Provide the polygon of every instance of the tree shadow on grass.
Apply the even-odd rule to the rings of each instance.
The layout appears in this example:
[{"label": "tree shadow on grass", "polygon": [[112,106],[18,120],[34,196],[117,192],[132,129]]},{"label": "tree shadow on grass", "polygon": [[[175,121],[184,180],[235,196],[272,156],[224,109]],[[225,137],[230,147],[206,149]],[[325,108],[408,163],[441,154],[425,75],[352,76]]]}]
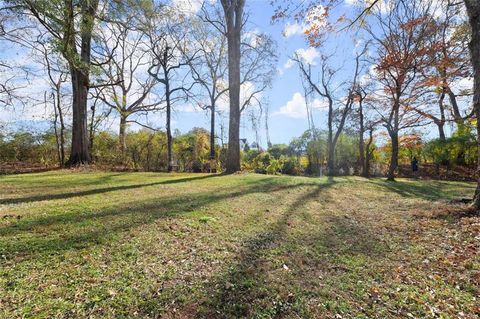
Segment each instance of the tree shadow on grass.
[{"label": "tree shadow on grass", "polygon": [[372,179],[369,183],[382,187],[403,197],[408,198],[419,198],[431,201],[450,199],[452,195],[449,189],[453,186],[462,187],[466,188],[465,184],[459,183],[439,181],[408,181],[398,180],[394,182],[376,179]]},{"label": "tree shadow on grass", "polygon": [[[319,279],[310,273],[318,273],[318,267],[324,267],[329,271],[337,271],[335,261],[339,256],[347,259],[352,256],[360,256],[367,258],[377,258],[384,253],[385,247],[376,235],[365,226],[348,217],[342,216],[328,216],[326,222],[329,227],[314,234],[293,238],[289,233],[291,219],[295,216],[301,216],[301,211],[308,202],[316,199],[320,196],[329,196],[324,191],[336,182],[332,180],[323,185],[318,185],[314,189],[299,197],[280,217],[270,229],[244,241],[243,248],[239,253],[236,261],[227,268],[225,273],[218,275],[205,289],[205,299],[200,302],[196,316],[202,318],[242,318],[258,316],[275,317],[303,317],[305,308],[301,300],[295,300],[295,296],[288,293],[297,290],[305,290],[312,286],[312,282]],[[284,261],[290,265],[297,263],[306,263],[306,271],[291,272],[287,269],[289,276],[293,277],[286,283],[277,282],[275,288],[269,282],[268,272],[277,271],[283,272],[282,265],[273,265],[268,259],[269,254],[276,249],[285,249],[289,259]],[[307,254],[305,248],[316,251],[316,254]],[[272,266],[278,266],[279,270],[272,269]],[[286,258],[282,255],[280,259]],[[283,286],[283,290],[278,285]]]},{"label": "tree shadow on grass", "polygon": [[[324,184],[317,184],[314,189],[297,198],[271,227],[267,230],[247,239],[243,243],[243,249],[239,252],[236,262],[228,267],[225,273],[218,276],[205,290],[206,300],[200,305],[199,310],[198,317],[207,318],[230,318],[247,317],[252,315],[255,302],[261,299],[271,293],[270,287],[264,285],[266,281],[265,265],[265,257],[269,250],[282,245],[288,232],[289,222],[293,215],[299,212],[306,203],[317,198],[321,194],[323,190],[333,185],[335,181],[331,181]],[[273,316],[276,314],[268,313]]]},{"label": "tree shadow on grass", "polygon": [[[169,198],[162,198],[157,200],[143,201],[132,204],[128,207],[115,207],[91,213],[87,212],[83,213],[70,212],[46,216],[39,216],[32,219],[23,219],[12,223],[0,229],[0,254],[8,258],[14,257],[24,259],[33,258],[41,254],[61,254],[65,251],[83,248],[98,244],[106,243],[116,235],[135,227],[152,223],[160,219],[176,217],[216,202],[261,192],[275,192],[313,184],[309,183],[300,183],[288,185],[279,185],[275,183],[270,183],[268,178],[258,183],[245,187],[234,187],[220,191],[182,194]],[[165,184],[164,181],[155,184]],[[173,180],[165,182],[173,183]]]},{"label": "tree shadow on grass", "polygon": [[133,189],[151,186],[162,185],[166,185],[187,182],[207,179],[220,176],[221,175],[206,175],[202,176],[168,179],[168,180],[150,183],[139,184],[125,185],[102,188],[97,188],[89,190],[73,192],[62,193],[56,194],[45,194],[19,198],[12,198],[0,199],[0,204],[17,204],[50,200],[62,199],[66,199],[76,197],[100,194],[109,192]]}]

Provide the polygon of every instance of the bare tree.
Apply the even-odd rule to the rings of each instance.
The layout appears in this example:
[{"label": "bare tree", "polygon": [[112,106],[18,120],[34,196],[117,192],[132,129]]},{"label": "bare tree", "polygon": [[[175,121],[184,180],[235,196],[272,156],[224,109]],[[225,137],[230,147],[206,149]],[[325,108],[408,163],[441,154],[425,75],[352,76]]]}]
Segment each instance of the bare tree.
[{"label": "bare tree", "polygon": [[[164,98],[166,114],[167,154],[167,168],[168,172],[172,171],[174,166],[172,149],[173,141],[171,130],[171,115],[174,104],[180,100],[186,100],[189,92],[195,83],[188,84],[189,70],[187,68],[195,58],[195,53],[191,53],[186,40],[187,32],[181,25],[168,25],[161,29],[151,26],[147,34],[150,42],[150,49],[154,59],[148,69],[148,73],[158,82],[162,84],[164,88]],[[184,71],[183,76],[180,71]]]},{"label": "bare tree", "polygon": [[29,22],[33,20],[37,22],[40,27],[48,33],[51,42],[69,65],[70,78],[72,87],[72,137],[70,157],[66,164],[75,165],[89,163],[91,159],[89,148],[87,121],[88,115],[87,108],[88,90],[95,87],[90,81],[92,67],[101,65],[105,62],[95,61],[92,50],[95,40],[96,25],[101,21],[109,21],[128,11],[125,9],[137,7],[133,2],[114,1],[106,3],[95,0],[67,1],[53,0],[5,0],[9,10],[25,17],[25,21]]},{"label": "bare tree", "polygon": [[369,175],[369,170],[367,166],[368,148],[367,149],[367,155],[365,149],[365,139],[364,135],[367,130],[365,126],[365,113],[364,102],[367,96],[367,92],[366,92],[365,88],[360,85],[358,85],[354,92],[355,96],[355,100],[358,104],[357,112],[358,118],[358,124],[359,128],[358,132],[359,134],[358,138],[359,140],[359,157],[360,175],[366,177]]},{"label": "bare tree", "polygon": [[50,95],[45,92],[44,100],[47,105],[47,95],[49,97],[53,107],[53,112],[54,116],[53,125],[56,139],[58,158],[60,166],[64,165],[66,160],[65,151],[65,132],[66,132],[64,99],[63,87],[68,79],[68,68],[65,64],[65,62],[60,56],[51,53],[52,50],[51,43],[42,41],[40,37],[37,42],[36,49],[41,55],[41,62],[44,66],[49,82],[51,89]]},{"label": "bare tree", "polygon": [[[31,23],[23,23],[15,14],[11,14],[13,10],[18,10],[16,5],[10,6],[6,5],[0,8],[0,42],[1,50],[12,50],[12,44],[18,48],[25,49],[31,52],[34,48],[34,42],[38,32],[35,32],[35,26]],[[0,58],[0,104],[11,106],[15,104],[24,104],[25,98],[20,92],[20,89],[28,85],[29,79],[32,72],[28,66],[16,62],[11,59],[4,59]]]},{"label": "bare tree", "polygon": [[[228,91],[228,86],[225,81],[228,66],[226,53],[227,49],[226,39],[223,32],[219,32],[212,24],[206,21],[208,23],[200,23],[195,28],[194,44],[199,48],[199,53],[196,59],[192,60],[190,64],[193,79],[200,85],[202,90],[206,93],[206,103],[201,95],[196,97],[201,99],[197,103],[199,107],[210,112],[210,160],[216,159],[215,148],[215,134],[217,103],[222,96]],[[210,19],[208,16],[204,19]]]},{"label": "bare tree", "polygon": [[[349,82],[345,98],[338,101],[335,97],[336,92],[332,84],[335,75],[340,69],[332,69],[329,65],[329,60],[332,56],[321,56],[321,66],[319,85],[312,75],[312,66],[306,63],[297,55],[292,59],[297,62],[301,72],[313,90],[323,98],[327,100],[328,106],[328,138],[327,136],[328,152],[327,167],[329,176],[335,175],[335,147],[340,136],[343,131],[347,118],[351,111],[356,97],[355,90],[357,90],[358,81],[358,77],[361,71],[361,57],[366,54],[367,46],[366,44],[361,51],[356,54],[354,71],[351,82]],[[337,122],[336,128],[334,129],[335,122]]]},{"label": "bare tree", "polygon": [[[241,35],[240,48],[240,55],[242,58],[239,65],[240,70],[239,115],[250,106],[255,105],[260,107],[265,104],[262,100],[262,94],[271,84],[271,80],[275,71],[275,64],[277,59],[275,43],[270,37],[265,34],[244,31]],[[212,14],[207,8],[203,6],[201,19],[212,28],[207,37],[206,45],[201,43],[202,53],[207,59],[206,63],[202,63],[202,56],[197,62],[197,70],[194,70],[194,77],[202,86],[209,85],[208,94],[210,102],[208,106],[203,106],[203,108],[215,109],[215,103],[220,99],[225,100],[225,94],[229,89],[230,82],[226,85],[223,77],[227,74],[226,69],[230,65],[226,58],[228,39],[228,27],[225,19],[222,20],[220,12],[214,10]],[[198,62],[207,66],[208,71],[202,76],[198,70]],[[211,112],[211,135],[214,131],[214,120],[215,112]],[[248,19],[245,15],[242,22],[243,30],[248,22]],[[216,33],[218,37],[211,37]],[[212,141],[213,144],[215,138],[211,137]],[[214,152],[212,151],[211,156],[214,156]],[[207,53],[203,48],[207,48]],[[214,84],[217,88],[213,89]],[[232,119],[232,113],[229,118]]]},{"label": "bare tree", "polygon": [[117,112],[120,118],[119,131],[119,144],[122,161],[125,161],[126,149],[126,131],[128,123],[139,123],[136,119],[130,118],[134,115],[146,114],[153,111],[157,110],[162,101],[152,97],[152,92],[154,87],[158,82],[146,72],[147,68],[151,66],[151,54],[147,37],[144,33],[130,29],[125,25],[117,23],[113,23],[105,26],[99,34],[99,37],[103,54],[109,57],[108,62],[100,65],[102,73],[98,81],[102,83],[110,83],[111,85],[96,88],[95,93],[95,97],[101,100],[105,106]]}]

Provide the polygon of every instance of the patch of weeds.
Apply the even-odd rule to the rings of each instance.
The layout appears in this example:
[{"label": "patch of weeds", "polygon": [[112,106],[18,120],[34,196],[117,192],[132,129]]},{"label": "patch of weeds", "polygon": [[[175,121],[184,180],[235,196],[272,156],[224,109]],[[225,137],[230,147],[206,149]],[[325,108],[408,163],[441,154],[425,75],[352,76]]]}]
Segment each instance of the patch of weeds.
[{"label": "patch of weeds", "polygon": [[216,221],[217,221],[217,219],[213,217],[209,216],[202,216],[198,219],[199,223],[205,224],[212,223]]}]

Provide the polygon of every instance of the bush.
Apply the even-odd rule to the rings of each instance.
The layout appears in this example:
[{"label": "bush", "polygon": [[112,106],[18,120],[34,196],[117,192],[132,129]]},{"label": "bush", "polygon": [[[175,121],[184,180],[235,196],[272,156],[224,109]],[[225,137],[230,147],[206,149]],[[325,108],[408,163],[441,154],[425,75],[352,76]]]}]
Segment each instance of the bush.
[{"label": "bush", "polygon": [[300,173],[301,169],[299,161],[294,157],[282,157],[282,160],[281,171],[283,174],[292,175],[297,175]]},{"label": "bush", "polygon": [[268,175],[269,174],[274,175],[280,172],[281,166],[280,161],[275,159],[272,159],[266,169]]},{"label": "bush", "polygon": [[439,164],[445,165],[449,163],[450,157],[450,151],[448,146],[448,142],[437,139],[431,141],[426,144],[424,148],[424,152],[425,156],[431,160],[434,164],[441,165]]},{"label": "bush", "polygon": [[191,168],[192,172],[197,173],[199,173],[203,171],[203,164],[202,162],[198,160],[194,160],[192,163]]},{"label": "bush", "polygon": [[268,152],[262,152],[259,154],[253,159],[252,164],[252,168],[256,173],[265,174],[267,173],[267,168],[270,164],[273,158],[271,156]]}]

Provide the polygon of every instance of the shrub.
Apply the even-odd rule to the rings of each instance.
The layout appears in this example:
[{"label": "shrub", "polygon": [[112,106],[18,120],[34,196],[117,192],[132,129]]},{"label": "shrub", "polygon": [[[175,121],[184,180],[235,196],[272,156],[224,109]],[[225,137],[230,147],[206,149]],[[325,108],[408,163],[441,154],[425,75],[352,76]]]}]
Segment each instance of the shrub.
[{"label": "shrub", "polygon": [[294,157],[282,157],[281,159],[282,163],[281,168],[281,172],[284,174],[292,175],[296,175],[300,173],[301,169],[299,161]]},{"label": "shrub", "polygon": [[197,173],[199,173],[203,171],[203,164],[202,162],[198,160],[194,160],[192,163],[191,168],[192,172]]},{"label": "shrub", "polygon": [[276,174],[279,172],[280,172],[281,166],[280,161],[276,159],[272,159],[266,169],[267,174],[275,175]]},{"label": "shrub", "polygon": [[253,159],[252,164],[252,168],[256,173],[265,174],[267,173],[267,168],[270,164],[272,160],[272,159],[271,155],[267,152],[262,152],[259,154]]}]

